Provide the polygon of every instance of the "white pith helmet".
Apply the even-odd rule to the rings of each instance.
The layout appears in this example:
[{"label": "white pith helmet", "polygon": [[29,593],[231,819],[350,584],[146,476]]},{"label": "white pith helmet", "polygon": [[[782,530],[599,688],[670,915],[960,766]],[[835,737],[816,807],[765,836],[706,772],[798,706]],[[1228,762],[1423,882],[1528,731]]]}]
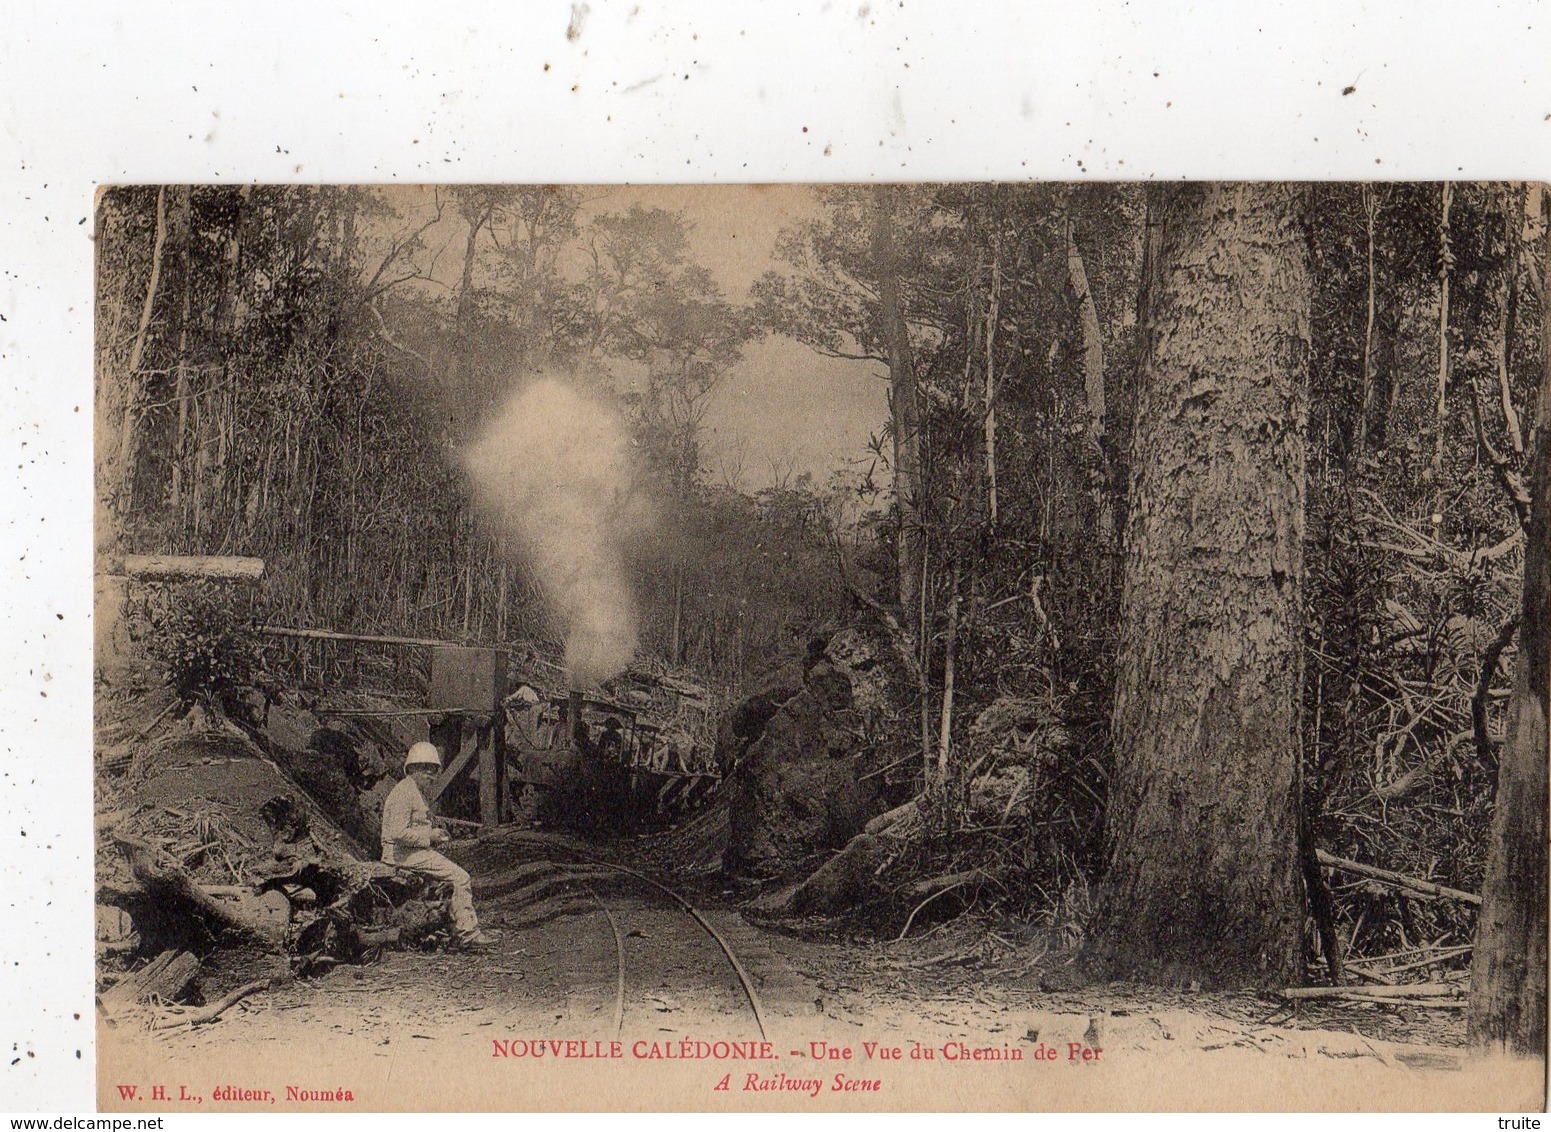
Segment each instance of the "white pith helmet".
[{"label": "white pith helmet", "polygon": [[430,765],[439,770],[442,766],[442,759],[439,751],[435,745],[426,741],[415,742],[409,749],[404,760],[404,765],[406,772],[417,765]]}]

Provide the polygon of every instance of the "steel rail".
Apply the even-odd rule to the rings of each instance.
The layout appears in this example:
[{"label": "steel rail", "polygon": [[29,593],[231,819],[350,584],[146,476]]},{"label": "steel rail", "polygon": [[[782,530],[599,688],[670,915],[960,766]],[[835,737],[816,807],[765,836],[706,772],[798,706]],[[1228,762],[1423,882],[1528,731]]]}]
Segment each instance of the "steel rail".
[{"label": "steel rail", "polygon": [[617,966],[616,1002],[614,1016],[614,1030],[616,1038],[622,1034],[626,984],[626,973],[623,937],[616,919],[613,913],[597,893],[590,883],[584,880],[576,882],[589,894],[608,920],[615,942]]},{"label": "steel rail", "polygon": [[731,965],[744,991],[753,1013],[762,1038],[769,1041],[762,1009],[751,979],[727,941],[708,920],[681,895],[672,889],[635,870],[610,862],[588,857],[594,863],[633,877],[655,888],[672,899],[700,925],[716,942]]},{"label": "steel rail", "polygon": [[762,1039],[769,1040],[762,1007],[752,979],[723,935],[684,897],[675,890],[638,871],[592,855],[563,839],[541,834],[519,833],[515,839],[531,841],[562,849],[594,865],[612,870],[631,877],[661,892],[681,907],[716,943],[731,966],[750,1006]]}]

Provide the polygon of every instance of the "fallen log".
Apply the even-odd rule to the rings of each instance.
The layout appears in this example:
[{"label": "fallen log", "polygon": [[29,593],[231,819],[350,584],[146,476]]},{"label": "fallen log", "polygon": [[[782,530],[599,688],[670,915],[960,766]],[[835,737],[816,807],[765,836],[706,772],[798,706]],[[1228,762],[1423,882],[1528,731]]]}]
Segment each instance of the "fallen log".
[{"label": "fallen log", "polygon": [[875,817],[866,823],[864,833],[872,835],[879,835],[894,829],[894,827],[908,828],[920,815],[919,796]]},{"label": "fallen log", "polygon": [[281,944],[284,928],[271,918],[248,914],[245,903],[221,900],[211,895],[197,885],[178,862],[155,845],[114,831],[111,836],[128,860],[132,874],[144,886],[191,905],[216,922],[272,948]]},{"label": "fallen log", "polygon": [[981,869],[972,869],[955,873],[940,875],[914,882],[905,890],[912,897],[929,896],[961,885],[982,877],[990,877]]},{"label": "fallen log", "polygon": [[1387,883],[1394,887],[1405,889],[1418,894],[1454,900],[1480,906],[1481,900],[1480,896],[1417,878],[1334,856],[1323,850],[1316,850],[1317,858],[1320,864]]},{"label": "fallen log", "polygon": [[[759,902],[759,910],[768,914],[833,914],[876,895],[875,878],[895,855],[922,839],[928,826],[922,811],[923,799],[920,795],[869,820],[862,831],[804,880]],[[920,880],[905,891],[907,895],[932,897],[984,874],[977,870],[971,873]],[[987,786],[989,777],[975,778],[970,785],[970,808],[991,796]],[[1011,808],[998,801],[997,809]]]},{"label": "fallen log", "polygon": [[796,887],[778,896],[768,911],[802,914],[831,912],[840,908],[854,905],[871,894],[877,869],[892,850],[890,843],[880,836],[864,832],[856,836],[838,853],[820,866]]},{"label": "fallen log", "polygon": [[99,997],[103,1008],[110,1016],[155,998],[165,1002],[172,1002],[185,993],[200,970],[200,962],[192,953],[168,950],[161,953],[138,971],[129,974]]}]

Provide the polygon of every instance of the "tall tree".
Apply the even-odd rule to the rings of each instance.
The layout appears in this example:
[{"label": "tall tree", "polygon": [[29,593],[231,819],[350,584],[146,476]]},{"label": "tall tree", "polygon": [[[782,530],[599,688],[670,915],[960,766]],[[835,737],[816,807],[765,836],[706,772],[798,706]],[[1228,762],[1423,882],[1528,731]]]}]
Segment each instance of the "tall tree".
[{"label": "tall tree", "polygon": [[491,239],[499,253],[497,264],[498,293],[501,306],[512,321],[515,351],[525,366],[539,366],[547,362],[561,342],[573,314],[565,301],[566,284],[559,269],[560,258],[575,241],[579,231],[578,214],[587,199],[580,189],[553,186],[526,186],[511,188],[509,199],[490,222]]},{"label": "tall tree", "polygon": [[[638,443],[682,518],[691,515],[706,502],[700,495],[705,422],[719,384],[740,359],[744,347],[757,331],[746,310],[727,301],[708,269],[693,262],[690,245],[692,227],[681,212],[632,204],[624,213],[606,213],[593,219],[585,234],[584,277],[573,293],[587,364],[615,390],[629,410]],[[682,544],[657,573],[667,584],[667,616],[661,637],[669,662],[684,662],[688,645],[704,625],[709,601],[687,591],[689,574]]]},{"label": "tall tree", "polygon": [[920,602],[923,557],[921,524],[919,513],[921,502],[920,414],[914,358],[901,297],[899,261],[894,238],[896,188],[890,185],[877,188],[872,230],[872,251],[879,298],[881,329],[890,377],[891,430],[893,441],[894,491],[899,523],[896,590],[906,625],[916,637],[922,632]]},{"label": "tall tree", "polygon": [[[1083,258],[1075,236],[1073,220],[1068,206],[1064,222],[1065,252],[1072,293],[1078,309],[1078,327],[1080,332],[1083,380],[1088,413],[1087,431],[1098,463],[1102,469],[1106,425],[1105,366],[1099,317],[1091,291]],[[1100,536],[1107,545],[1112,539],[1113,521],[1108,504],[1108,495],[1102,473],[1099,477],[1096,504]]]},{"label": "tall tree", "polygon": [[1433,522],[1435,528],[1441,525],[1445,486],[1443,482],[1443,468],[1448,420],[1447,395],[1450,382],[1450,286],[1453,261],[1450,213],[1453,201],[1453,185],[1446,181],[1441,184],[1441,199],[1439,229],[1439,277],[1440,283],[1435,447],[1432,468],[1436,499]]},{"label": "tall tree", "polygon": [[645,442],[678,492],[689,493],[701,474],[704,422],[717,386],[738,361],[755,328],[745,313],[725,300],[705,269],[690,265],[660,279],[655,287],[632,298],[621,312],[613,349],[642,372],[629,374],[626,400],[631,406]]},{"label": "tall tree", "polygon": [[1551,268],[1551,215],[1548,211],[1542,274],[1543,372],[1533,454],[1532,503],[1525,560],[1522,616],[1519,623],[1520,645],[1509,715],[1509,731],[1499,766],[1496,804],[1489,844],[1489,856],[1471,972],[1471,994],[1467,1023],[1470,1042],[1478,1047],[1544,1057],[1547,1043],[1547,841],[1548,703],[1551,699],[1551,288],[1545,285],[1544,273]]},{"label": "tall tree", "polygon": [[122,421],[119,425],[118,487],[113,500],[118,516],[131,512],[135,505],[135,484],[141,440],[141,418],[145,381],[141,371],[149,338],[162,274],[164,249],[167,237],[167,191],[164,187],[157,190],[155,201],[155,224],[148,279],[137,327],[124,372],[124,384],[127,390],[124,396]]},{"label": "tall tree", "polygon": [[890,468],[895,509],[894,568],[889,597],[900,608],[900,628],[919,644],[925,556],[923,534],[923,396],[920,373],[932,367],[917,356],[943,344],[945,326],[963,324],[962,314],[927,310],[919,298],[936,230],[924,218],[932,215],[931,194],[899,186],[830,189],[821,194],[828,215],[787,234],[777,251],[797,272],[791,279],[769,272],[753,288],[760,316],[772,331],[788,334],[826,356],[880,362],[888,369],[890,397],[889,433],[893,445],[885,457]]},{"label": "tall tree", "polygon": [[1113,731],[1115,754],[1106,836],[1109,865],[1086,958],[1100,972],[1221,984],[1280,983],[1296,971],[1301,913],[1296,864],[1302,561],[1310,276],[1297,189],[1266,185],[1192,185],[1162,190],[1162,235],[1136,419]]},{"label": "tall tree", "polygon": [[497,213],[511,201],[512,190],[506,187],[466,186],[452,190],[452,197],[467,228],[444,376],[449,398],[456,407],[458,432],[464,432],[489,409],[497,396],[496,375],[486,372],[477,373],[474,352],[474,325],[478,319],[482,288],[476,282],[476,270],[480,261],[480,233],[492,231]]}]

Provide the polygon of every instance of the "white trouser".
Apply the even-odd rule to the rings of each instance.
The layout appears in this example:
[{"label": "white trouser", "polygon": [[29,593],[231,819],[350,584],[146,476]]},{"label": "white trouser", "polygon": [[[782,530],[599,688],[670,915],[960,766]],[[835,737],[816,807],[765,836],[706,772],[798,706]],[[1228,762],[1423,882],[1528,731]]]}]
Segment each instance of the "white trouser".
[{"label": "white trouser", "polygon": [[448,881],[452,887],[450,910],[458,936],[468,936],[478,932],[478,921],[474,910],[470,877],[464,869],[435,850],[427,849],[399,850],[395,854],[393,864],[437,880]]}]

